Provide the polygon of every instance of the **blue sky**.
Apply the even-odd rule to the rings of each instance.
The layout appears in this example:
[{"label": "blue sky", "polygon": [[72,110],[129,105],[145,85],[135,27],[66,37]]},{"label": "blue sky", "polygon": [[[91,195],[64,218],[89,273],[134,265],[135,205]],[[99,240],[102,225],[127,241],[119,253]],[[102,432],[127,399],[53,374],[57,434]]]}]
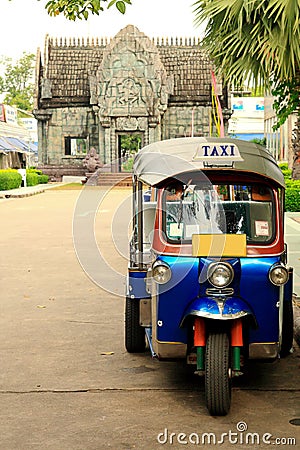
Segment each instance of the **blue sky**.
[{"label": "blue sky", "polygon": [[0,56],[9,56],[14,60],[20,57],[24,51],[35,53],[39,46],[43,52],[44,41],[46,33],[54,37],[83,37],[87,36],[102,37],[111,37],[128,24],[133,24],[150,37],[191,37],[200,35],[200,29],[193,26],[193,0],[132,0],[133,4],[128,7],[127,13],[123,16],[113,8],[89,19],[73,22],[69,21],[63,17],[49,17],[45,9],[47,0],[1,0],[1,27]]}]

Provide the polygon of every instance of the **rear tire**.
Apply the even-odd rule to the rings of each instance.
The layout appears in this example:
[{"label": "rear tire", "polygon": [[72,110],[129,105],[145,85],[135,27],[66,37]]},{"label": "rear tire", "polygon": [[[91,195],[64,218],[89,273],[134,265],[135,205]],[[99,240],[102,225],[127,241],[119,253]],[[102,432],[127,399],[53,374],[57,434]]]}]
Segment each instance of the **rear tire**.
[{"label": "rear tire", "polygon": [[231,403],[231,380],[229,372],[230,368],[230,346],[228,336],[226,333],[212,333],[209,334],[206,345],[205,364],[205,387],[206,405],[210,414],[218,416],[224,416],[229,412]]},{"label": "rear tire", "polygon": [[283,312],[282,335],[282,339],[280,352],[280,356],[283,357],[287,356],[290,352],[291,349],[293,345],[293,308],[292,301],[283,301]]},{"label": "rear tire", "polygon": [[139,309],[140,305],[139,300],[126,297],[125,314],[125,344],[126,350],[130,353],[137,353],[144,352],[146,347],[145,335],[145,331],[143,327],[139,323]]}]

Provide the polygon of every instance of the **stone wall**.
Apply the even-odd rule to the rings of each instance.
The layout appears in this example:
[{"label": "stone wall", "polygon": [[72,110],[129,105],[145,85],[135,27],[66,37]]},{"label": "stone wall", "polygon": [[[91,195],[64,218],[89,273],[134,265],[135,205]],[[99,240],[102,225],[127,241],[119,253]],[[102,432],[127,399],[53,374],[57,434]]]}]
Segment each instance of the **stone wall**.
[{"label": "stone wall", "polygon": [[162,126],[163,133],[161,138],[166,139],[179,137],[198,136],[209,136],[210,126],[209,119],[211,112],[211,107],[197,106],[170,106],[163,117]]},{"label": "stone wall", "polygon": [[[51,116],[47,126],[46,152],[42,155],[46,157],[40,162],[44,164],[56,165],[61,164],[65,166],[82,166],[82,161],[86,155],[74,156],[65,155],[65,137],[81,137],[89,140],[89,147],[94,147],[99,148],[99,141],[98,137],[99,131],[97,122],[94,111],[90,108],[82,107],[62,107],[64,108],[48,109],[48,112]],[[44,124],[40,121],[39,126],[41,132]]]},{"label": "stone wall", "polygon": [[84,178],[86,175],[86,171],[87,170],[82,167],[77,166],[71,167],[69,164],[68,166],[60,164],[57,165],[53,164],[39,164],[39,168],[43,171],[43,173],[49,176],[49,180],[52,181],[61,182],[63,178],[63,176],[82,177]]}]

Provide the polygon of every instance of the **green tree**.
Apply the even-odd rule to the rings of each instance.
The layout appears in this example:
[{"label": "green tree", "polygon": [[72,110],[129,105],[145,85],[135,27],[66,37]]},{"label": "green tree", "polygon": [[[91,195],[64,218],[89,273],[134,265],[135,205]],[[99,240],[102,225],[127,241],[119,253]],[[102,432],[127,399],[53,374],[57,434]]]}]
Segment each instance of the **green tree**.
[{"label": "green tree", "polygon": [[69,20],[83,19],[87,20],[90,14],[94,14],[99,15],[100,12],[104,10],[103,4],[105,3],[107,9],[114,5],[123,15],[126,10],[126,4],[131,4],[130,0],[65,0],[51,0],[47,2],[46,7],[49,15],[56,16],[62,14]]},{"label": "green tree", "polygon": [[129,153],[136,153],[141,147],[141,135],[137,134],[129,134],[127,135],[121,135],[121,140],[120,138],[121,144],[121,148]]},{"label": "green tree", "polygon": [[294,176],[300,177],[300,34],[300,0],[230,0],[196,0],[194,4],[195,21],[198,25],[205,24],[205,33],[203,44],[216,67],[228,83],[241,84],[252,79],[258,85],[262,84],[278,96],[275,106],[279,125],[286,119],[289,114],[296,111],[298,115],[293,143],[294,147]]},{"label": "green tree", "polygon": [[20,109],[27,111],[31,111],[33,107],[33,94],[34,86],[33,79],[35,59],[35,55],[33,54],[23,52],[22,56],[14,65],[10,57],[1,60],[1,63],[4,67],[4,75],[0,77],[0,92],[5,93],[4,102],[9,105],[18,107]]}]

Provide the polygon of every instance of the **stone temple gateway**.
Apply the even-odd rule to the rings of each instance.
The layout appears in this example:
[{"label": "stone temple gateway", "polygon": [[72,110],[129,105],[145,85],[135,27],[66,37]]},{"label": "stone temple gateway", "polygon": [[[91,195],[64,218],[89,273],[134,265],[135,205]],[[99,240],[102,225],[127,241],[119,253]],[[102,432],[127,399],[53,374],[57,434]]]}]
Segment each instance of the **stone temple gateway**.
[{"label": "stone temple gateway", "polygon": [[[101,162],[113,172],[122,170],[121,164],[114,162],[122,157],[122,136],[137,136],[141,146],[163,139],[187,136],[206,136],[215,133],[212,118],[211,65],[196,39],[157,39],[156,43],[130,24],[108,42],[107,39],[57,40],[46,37],[43,59],[38,50],[34,114],[38,121],[39,157],[39,166],[54,178],[59,179],[64,175],[83,175],[85,171],[83,161],[91,148],[95,149]],[[229,115],[226,93],[219,84],[219,91],[226,126]]]}]

